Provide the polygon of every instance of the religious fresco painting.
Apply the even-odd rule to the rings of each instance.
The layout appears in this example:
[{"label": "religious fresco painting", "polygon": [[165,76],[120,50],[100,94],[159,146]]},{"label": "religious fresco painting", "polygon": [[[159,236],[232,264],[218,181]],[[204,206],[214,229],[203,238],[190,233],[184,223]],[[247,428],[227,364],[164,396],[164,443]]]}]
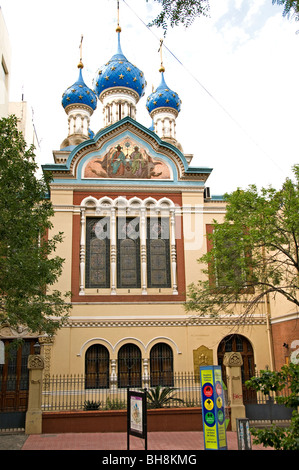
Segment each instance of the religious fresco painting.
[{"label": "religious fresco painting", "polygon": [[170,171],[167,165],[163,162],[150,156],[148,152],[131,139],[125,139],[125,140],[108,149],[104,156],[93,158],[86,166],[84,172],[84,178],[119,178],[142,179],[171,179]]}]

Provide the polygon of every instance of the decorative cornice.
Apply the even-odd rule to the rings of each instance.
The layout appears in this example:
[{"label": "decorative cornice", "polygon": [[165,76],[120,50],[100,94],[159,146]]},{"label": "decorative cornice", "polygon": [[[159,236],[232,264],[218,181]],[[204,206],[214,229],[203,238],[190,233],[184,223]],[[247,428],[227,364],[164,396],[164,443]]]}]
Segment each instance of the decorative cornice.
[{"label": "decorative cornice", "polygon": [[206,318],[199,317],[195,318],[188,318],[184,319],[180,318],[176,319],[159,319],[161,320],[153,319],[113,319],[109,320],[91,319],[82,319],[78,320],[74,319],[69,319],[63,328],[75,327],[73,328],[95,328],[136,327],[178,327],[201,326],[235,326],[262,325],[266,324],[266,320],[260,317],[256,318],[251,318],[246,321],[246,324],[238,318]]}]

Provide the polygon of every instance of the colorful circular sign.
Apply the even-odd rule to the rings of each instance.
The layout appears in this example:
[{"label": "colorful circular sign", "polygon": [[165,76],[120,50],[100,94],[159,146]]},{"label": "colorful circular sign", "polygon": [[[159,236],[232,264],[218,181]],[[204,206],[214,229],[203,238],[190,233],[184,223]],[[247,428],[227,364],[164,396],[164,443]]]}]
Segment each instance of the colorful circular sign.
[{"label": "colorful circular sign", "polygon": [[208,384],[205,384],[203,388],[203,392],[206,397],[211,397],[213,394],[213,386],[211,384],[207,383]]},{"label": "colorful circular sign", "polygon": [[224,420],[224,414],[222,409],[219,409],[217,413],[218,420],[219,424],[222,424]]},{"label": "colorful circular sign", "polygon": [[218,408],[221,408],[223,404],[222,399],[221,397],[217,397],[216,402]]},{"label": "colorful circular sign", "polygon": [[205,421],[208,426],[213,426],[215,422],[215,417],[213,413],[211,412],[207,412],[204,417]]},{"label": "colorful circular sign", "polygon": [[204,405],[205,409],[207,409],[209,411],[213,409],[214,408],[214,404],[213,400],[209,399],[207,399],[206,401],[205,399]]},{"label": "colorful circular sign", "polygon": [[217,382],[216,385],[216,391],[217,395],[221,395],[223,390],[222,387],[221,383],[219,382]]}]

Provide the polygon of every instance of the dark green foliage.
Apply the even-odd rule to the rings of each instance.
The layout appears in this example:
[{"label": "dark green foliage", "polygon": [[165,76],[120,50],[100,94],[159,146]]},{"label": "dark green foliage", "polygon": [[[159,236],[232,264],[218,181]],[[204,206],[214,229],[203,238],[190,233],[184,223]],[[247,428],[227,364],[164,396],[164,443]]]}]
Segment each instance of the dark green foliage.
[{"label": "dark green foliage", "polygon": [[[279,372],[271,371],[261,371],[260,377],[253,377],[246,382],[246,386],[257,391],[262,391],[265,395],[269,395],[270,391],[278,392],[276,399],[276,403],[284,405],[293,409],[293,412],[290,427],[271,426],[271,428],[259,429],[251,429],[251,433],[254,437],[254,443],[262,444],[266,447],[268,446],[272,447],[276,450],[299,450],[299,416],[298,412],[299,400],[299,364],[290,363],[289,365],[283,366]],[[283,395],[279,395],[279,392],[286,388],[291,392],[287,396]]]},{"label": "dark green foliage", "polygon": [[198,311],[202,314],[216,315],[220,313],[238,313],[245,316],[253,311],[261,300],[267,300],[269,295],[279,295],[299,307],[298,292],[299,270],[299,165],[295,165],[294,170],[294,181],[290,179],[286,180],[281,190],[270,188],[258,190],[253,184],[246,190],[239,189],[230,194],[226,194],[227,210],[223,224],[214,221],[214,231],[209,237],[213,248],[198,260],[202,267],[202,273],[206,276],[198,281],[197,285],[193,284],[189,286],[186,309]]},{"label": "dark green foliage", "polygon": [[283,17],[284,16],[290,16],[294,17],[298,22],[299,18],[299,0],[272,0],[272,4],[283,5],[284,5]]},{"label": "dark green foliage", "polygon": [[17,119],[14,115],[0,120],[0,323],[16,327],[20,325],[27,326],[32,331],[37,333],[41,332],[52,334],[61,324],[69,308],[60,292],[54,289],[49,293],[46,286],[53,286],[62,272],[63,259],[54,255],[57,244],[62,240],[61,232],[48,240],[47,231],[52,228],[51,220],[53,209],[51,203],[46,197],[48,190],[48,181],[36,177],[37,166],[33,147],[28,148],[22,134],[17,130]]},{"label": "dark green foliage", "polygon": [[99,402],[94,401],[90,400],[86,400],[84,403],[84,410],[88,411],[93,410],[98,410],[100,407],[101,403]]},{"label": "dark green foliage", "polygon": [[149,26],[163,27],[165,36],[167,30],[168,24],[172,27],[177,26],[181,24],[187,27],[191,25],[196,18],[202,15],[207,16],[209,9],[209,4],[208,0],[153,0],[161,4],[161,11],[157,17],[151,22]]},{"label": "dark green foliage", "polygon": [[163,407],[168,405],[170,401],[175,401],[179,403],[183,403],[185,402],[181,399],[177,398],[173,395],[175,391],[175,388],[169,387],[167,387],[157,386],[147,391],[147,398],[148,408],[163,408]]}]

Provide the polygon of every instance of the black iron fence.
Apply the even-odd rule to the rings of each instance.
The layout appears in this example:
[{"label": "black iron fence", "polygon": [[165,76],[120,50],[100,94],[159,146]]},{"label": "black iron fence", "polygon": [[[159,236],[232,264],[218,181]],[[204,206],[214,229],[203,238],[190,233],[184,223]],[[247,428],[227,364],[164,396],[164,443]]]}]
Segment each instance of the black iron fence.
[{"label": "black iron fence", "polygon": [[201,393],[199,377],[191,373],[173,373],[169,384],[162,381],[162,385],[151,387],[151,383],[157,383],[157,377],[152,378],[148,376],[148,381],[143,381],[141,388],[139,380],[135,386],[134,381],[120,388],[117,381],[108,388],[93,388],[84,375],[58,375],[45,377],[43,382],[42,403],[42,411],[101,410],[126,409],[127,405],[127,389],[146,389],[148,393],[148,408],[173,407],[201,407]]}]

